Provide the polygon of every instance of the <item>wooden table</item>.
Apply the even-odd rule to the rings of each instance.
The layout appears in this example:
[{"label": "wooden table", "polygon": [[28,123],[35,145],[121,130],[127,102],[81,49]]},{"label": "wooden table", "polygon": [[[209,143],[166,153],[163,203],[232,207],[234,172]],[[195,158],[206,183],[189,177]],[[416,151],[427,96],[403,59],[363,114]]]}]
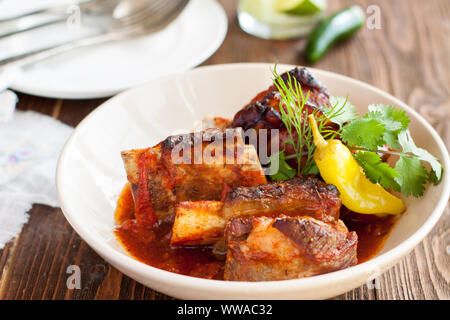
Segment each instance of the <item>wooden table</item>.
[{"label": "wooden table", "polygon": [[[423,1],[419,0],[358,0],[334,0],[329,2],[332,11],[357,1],[365,9],[374,3],[381,8],[381,30],[364,28],[352,39],[339,45],[314,67],[343,74],[369,83],[404,101],[422,114],[445,140],[449,149],[450,139],[450,52],[449,48],[450,4],[448,0]],[[30,212],[30,218],[19,237],[9,243],[0,253],[0,299],[169,299],[171,298],[145,287],[119,272],[101,258],[78,236],[65,219],[60,209],[35,204]],[[380,277],[379,289],[369,289],[366,285],[335,298],[340,299],[450,299],[450,211],[448,205],[443,216],[430,234],[404,259]],[[223,46],[202,65],[239,62],[272,62],[306,65],[301,53],[305,40],[279,41],[261,40],[246,34],[238,27],[236,16],[236,0],[220,0],[229,17],[229,30]],[[54,117],[72,126],[76,126],[85,116],[102,103],[106,99],[86,100],[57,100],[19,94],[19,110],[34,110]],[[79,265],[82,271],[82,289],[67,290],[68,265]]]}]

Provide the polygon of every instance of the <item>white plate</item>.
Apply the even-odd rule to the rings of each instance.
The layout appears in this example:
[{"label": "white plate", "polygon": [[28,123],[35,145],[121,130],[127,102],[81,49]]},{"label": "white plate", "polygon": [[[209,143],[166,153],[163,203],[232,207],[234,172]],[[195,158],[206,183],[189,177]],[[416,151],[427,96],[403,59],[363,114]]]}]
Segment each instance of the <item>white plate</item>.
[{"label": "white plate", "polygon": [[[353,289],[385,271],[414,248],[436,224],[447,203],[450,190],[450,162],[448,152],[440,137],[420,115],[402,102],[382,91],[366,84],[334,73],[310,69],[328,88],[332,94],[344,96],[348,95],[360,112],[366,112],[368,103],[391,104],[406,111],[411,120],[412,135],[419,146],[424,146],[439,159],[446,169],[442,182],[437,186],[430,186],[423,197],[405,199],[408,209],[397,224],[380,253],[369,261],[344,270],[309,278],[268,282],[231,282],[201,279],[175,274],[146,265],[130,257],[113,235],[114,221],[113,213],[119,193],[127,180],[120,155],[121,150],[152,146],[172,133],[181,129],[190,129],[195,121],[209,115],[231,117],[257,93],[267,88],[271,81],[270,64],[231,64],[199,68],[191,71],[158,79],[140,87],[124,92],[104,103],[81,122],[67,143],[60,157],[57,172],[57,187],[63,211],[69,222],[85,241],[100,255],[120,271],[147,286],[174,297],[190,299],[295,299],[329,298]],[[279,72],[293,66],[278,66]]]},{"label": "white plate", "polygon": [[[27,69],[14,83],[11,87],[18,91],[39,96],[75,99],[104,97],[113,95],[125,89],[139,85],[160,76],[183,71],[202,63],[216,51],[222,43],[227,31],[227,17],[222,7],[214,0],[192,0],[177,19],[165,29],[157,33],[133,40],[101,45],[95,47],[78,49],[73,51],[39,63]],[[46,27],[41,30],[35,30],[25,34],[0,41],[0,56],[6,56],[12,51],[19,47],[42,46],[52,42],[56,35],[61,38],[70,37],[74,30],[68,30],[65,23]]]}]

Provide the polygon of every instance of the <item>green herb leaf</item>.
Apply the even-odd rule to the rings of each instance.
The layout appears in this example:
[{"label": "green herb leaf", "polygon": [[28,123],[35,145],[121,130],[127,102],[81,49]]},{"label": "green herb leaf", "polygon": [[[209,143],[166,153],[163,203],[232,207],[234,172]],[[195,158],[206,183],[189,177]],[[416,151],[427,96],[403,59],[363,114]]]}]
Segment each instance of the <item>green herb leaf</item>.
[{"label": "green herb leaf", "polygon": [[401,192],[407,196],[412,195],[416,197],[419,197],[423,195],[425,188],[425,184],[428,178],[428,173],[423,165],[419,159],[415,157],[409,158],[405,157],[401,157],[397,162],[395,166],[395,170],[400,175],[395,179],[401,187]]},{"label": "green herb leaf", "polygon": [[342,140],[347,144],[351,146],[358,146],[366,148],[370,150],[376,150],[378,146],[383,146],[385,142],[384,137],[384,133],[386,132],[385,127],[383,123],[376,119],[364,117],[352,121],[343,127],[341,135]]},{"label": "green herb leaf", "polygon": [[275,153],[270,156],[270,161],[269,174],[272,180],[277,181],[287,180],[293,178],[296,174],[296,170],[292,169],[287,163],[285,158],[284,151],[279,152]]},{"label": "green herb leaf", "polygon": [[356,107],[349,102],[347,98],[339,96],[330,96],[329,100],[331,105],[323,107],[325,114],[331,114],[335,113],[333,117],[329,117],[332,122],[337,124],[341,127],[347,122],[349,122],[357,118],[358,114],[356,111]]},{"label": "green herb leaf", "polygon": [[405,111],[395,108],[389,105],[387,106],[379,104],[375,105],[368,105],[369,112],[364,117],[366,118],[375,119],[381,122],[384,126],[386,131],[383,136],[384,142],[388,145],[393,149],[399,149],[400,145],[398,142],[398,135],[401,130],[405,130],[408,126],[410,121]]},{"label": "green herb leaf", "polygon": [[391,148],[395,150],[395,149],[399,149],[401,147],[398,141],[398,134],[394,132],[390,131],[385,131],[383,137],[385,144],[386,144]]},{"label": "green herb leaf", "polygon": [[370,181],[374,183],[378,183],[386,189],[390,189],[391,188],[396,191],[400,191],[401,187],[395,179],[399,177],[399,174],[385,162],[382,162],[381,158],[378,154],[373,152],[359,151],[353,156],[358,163],[363,169],[366,176]]},{"label": "green herb leaf", "polygon": [[318,175],[320,173],[318,168],[314,160],[308,168],[305,168],[304,174],[307,175]]},{"label": "green herb leaf", "polygon": [[384,116],[381,112],[377,111],[371,111],[363,116],[363,118],[368,119],[373,119],[378,121],[383,124],[386,130],[387,131],[394,132],[398,132],[402,129],[402,125],[401,123],[390,118]]},{"label": "green herb leaf", "polygon": [[[435,172],[432,170],[431,169],[427,178],[427,180],[435,185],[439,184],[439,183],[441,179],[438,179],[436,176]],[[443,173],[443,167],[441,172]],[[441,176],[442,178],[442,175]]]},{"label": "green herb leaf", "polygon": [[[354,156],[357,162],[363,169],[367,178],[373,182],[378,183],[385,188],[400,191],[407,196],[412,195],[417,197],[423,195],[427,181],[437,184],[442,178],[443,168],[439,161],[427,151],[416,146],[407,128],[410,121],[405,111],[393,107],[377,104],[369,105],[369,112],[357,119],[356,108],[343,97],[330,97],[331,105],[324,108],[323,113],[314,113],[320,132],[324,137],[333,139],[338,133],[345,144],[356,150],[363,150],[363,152],[357,152]],[[272,180],[284,180],[292,178],[297,174],[318,174],[318,169],[313,159],[314,147],[311,129],[303,119],[305,111],[304,106],[309,97],[309,93],[304,95],[299,83],[288,74],[288,78],[286,82],[277,74],[275,67],[273,71],[275,85],[281,94],[280,111],[282,120],[290,137],[284,142],[293,146],[295,153],[288,158],[297,158],[298,166],[296,171],[287,164],[283,151],[272,155],[270,164],[271,176]],[[383,162],[378,154],[383,152],[400,156],[394,168]],[[339,130],[335,131],[325,126],[329,120],[341,126]],[[378,148],[387,144],[393,150],[385,150]],[[422,160],[430,165],[431,171],[424,167]]]},{"label": "green herb leaf", "polygon": [[[407,196],[412,195],[416,197],[422,196],[425,189],[425,184],[429,181],[436,184],[442,179],[443,168],[439,161],[427,151],[416,146],[407,128],[410,121],[404,111],[396,109],[391,106],[375,105],[369,105],[370,112],[366,114],[361,118],[352,121],[343,127],[341,136],[344,141],[355,149],[366,151],[356,153],[355,158],[364,171],[369,180],[378,183],[387,189],[391,188],[397,191],[401,191]],[[396,154],[400,157],[393,170],[388,164],[382,163],[379,154],[384,152]],[[396,151],[378,149],[385,144],[394,150],[402,150]],[[431,171],[424,167],[421,161],[427,162],[430,166]]]},{"label": "green herb leaf", "polygon": [[[370,113],[381,114],[381,119],[385,124],[387,129],[392,131],[397,130],[402,130],[407,129],[410,122],[410,120],[406,114],[406,112],[402,110],[394,108],[393,106],[387,105],[376,104],[372,104],[368,106],[368,108]],[[389,127],[390,123],[393,127]],[[395,122],[400,124],[394,124]],[[395,127],[399,127],[396,130]]]},{"label": "green herb leaf", "polygon": [[431,155],[427,150],[417,147],[414,142],[408,129],[400,132],[398,138],[399,138],[399,142],[401,146],[404,153],[411,153],[418,157],[421,160],[429,163],[434,174],[433,177],[430,173],[428,180],[435,184],[439,183],[442,177],[443,172],[443,168],[438,159]]}]

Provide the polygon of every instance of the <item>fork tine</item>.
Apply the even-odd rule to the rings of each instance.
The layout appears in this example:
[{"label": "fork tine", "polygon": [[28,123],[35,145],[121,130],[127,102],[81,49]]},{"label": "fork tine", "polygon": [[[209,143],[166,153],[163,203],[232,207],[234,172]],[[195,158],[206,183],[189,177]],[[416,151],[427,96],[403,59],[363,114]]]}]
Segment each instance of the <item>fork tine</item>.
[{"label": "fork tine", "polygon": [[172,21],[182,10],[187,4],[190,0],[176,0],[166,1],[154,1],[154,4],[139,12],[131,16],[126,19],[120,19],[118,27],[130,27],[142,24],[142,21],[146,29],[149,28],[153,28],[168,20]]},{"label": "fork tine", "polygon": [[160,19],[156,21],[154,20],[151,24],[147,25],[145,31],[142,33],[148,33],[150,29],[154,32],[163,29],[177,18],[186,6],[189,1],[190,0],[178,0],[176,6],[174,6],[172,10],[166,12],[166,14],[160,17]]},{"label": "fork tine", "polygon": [[150,13],[154,12],[158,12],[164,7],[168,5],[172,5],[174,2],[174,0],[154,0],[152,1],[148,1],[148,3],[146,7],[132,14],[130,14],[124,17],[119,19],[120,24],[121,23],[126,23],[130,22],[133,23],[136,21],[140,21],[143,17],[147,17]]}]

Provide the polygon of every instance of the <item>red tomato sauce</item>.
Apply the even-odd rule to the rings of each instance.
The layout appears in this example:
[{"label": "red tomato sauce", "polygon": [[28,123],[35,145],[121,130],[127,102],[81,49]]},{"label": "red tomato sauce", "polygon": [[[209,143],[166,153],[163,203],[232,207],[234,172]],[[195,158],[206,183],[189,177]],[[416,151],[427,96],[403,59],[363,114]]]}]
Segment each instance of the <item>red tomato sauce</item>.
[{"label": "red tomato sauce", "polygon": [[154,227],[147,227],[137,223],[134,219],[134,203],[130,188],[127,183],[120,196],[115,214],[115,220],[121,225],[115,229],[115,233],[119,240],[131,255],[138,260],[149,265],[172,272],[197,277],[211,279],[223,279],[223,271],[224,263],[223,259],[219,259],[212,253],[212,246],[196,246],[176,247],[170,245],[171,231],[173,223],[173,217],[160,222]]},{"label": "red tomato sauce", "polygon": [[[115,231],[117,238],[132,256],[138,260],[151,266],[172,272],[195,277],[211,279],[223,279],[224,259],[218,257],[213,253],[212,246],[198,246],[176,247],[170,245],[171,232],[173,217],[159,222],[155,227],[147,227],[137,223],[134,218],[134,203],[128,183],[121,193],[115,214],[116,221],[119,225]],[[390,216],[383,218],[372,215],[357,214],[343,207],[341,211],[341,218],[350,231],[355,231],[358,235],[358,263],[365,262],[379,252],[398,218]]]}]

